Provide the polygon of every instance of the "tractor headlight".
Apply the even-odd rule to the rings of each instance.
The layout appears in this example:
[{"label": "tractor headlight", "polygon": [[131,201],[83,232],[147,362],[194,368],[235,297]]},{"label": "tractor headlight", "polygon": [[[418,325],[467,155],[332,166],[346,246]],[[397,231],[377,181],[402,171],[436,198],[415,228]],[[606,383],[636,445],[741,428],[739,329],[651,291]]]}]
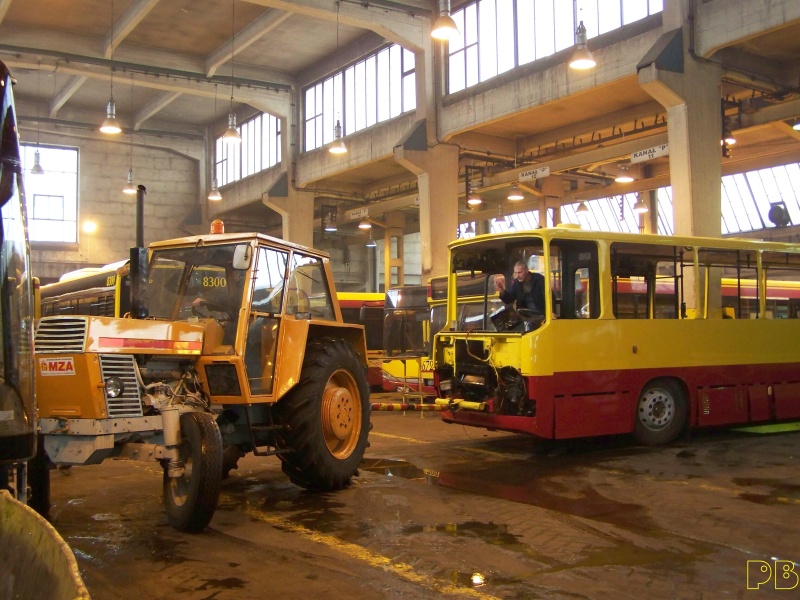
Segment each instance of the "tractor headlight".
[{"label": "tractor headlight", "polygon": [[108,398],[116,398],[121,396],[124,392],[124,385],[121,379],[117,377],[110,377],[105,380],[105,393]]}]

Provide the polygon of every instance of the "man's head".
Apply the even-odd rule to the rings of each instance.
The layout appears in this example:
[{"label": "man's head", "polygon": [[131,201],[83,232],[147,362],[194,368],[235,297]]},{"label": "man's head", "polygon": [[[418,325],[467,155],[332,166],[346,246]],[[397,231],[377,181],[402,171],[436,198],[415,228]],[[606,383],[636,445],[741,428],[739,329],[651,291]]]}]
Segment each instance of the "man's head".
[{"label": "man's head", "polygon": [[515,278],[519,281],[524,281],[529,273],[529,269],[524,261],[519,261],[514,265],[514,269],[513,273]]}]

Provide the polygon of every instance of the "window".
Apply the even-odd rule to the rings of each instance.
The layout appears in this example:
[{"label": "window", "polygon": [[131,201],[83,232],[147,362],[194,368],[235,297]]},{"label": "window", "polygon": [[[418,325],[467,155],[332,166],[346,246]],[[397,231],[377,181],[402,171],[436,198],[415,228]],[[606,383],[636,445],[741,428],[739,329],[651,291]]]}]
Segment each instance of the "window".
[{"label": "window", "polygon": [[398,116],[403,113],[416,109],[415,57],[413,53],[398,45],[394,44],[383,48],[356,63],[341,70],[330,77],[307,88],[304,93],[305,129],[305,151],[313,150],[333,141],[335,123],[340,122],[344,136]]},{"label": "window", "polygon": [[663,0],[584,0],[580,2],[563,0],[479,0],[453,12],[452,16],[461,34],[449,42],[448,57],[448,93],[454,93],[522,65],[572,47],[575,43],[574,34],[579,21],[583,20],[589,39],[663,10]]},{"label": "window", "polygon": [[[31,242],[77,243],[78,181],[78,150],[74,148],[51,147],[22,144],[22,159],[25,176],[26,206],[28,218],[29,237]],[[30,175],[30,170],[34,163],[34,156],[37,149],[40,154],[40,163],[44,170],[44,175]]]},{"label": "window", "polygon": [[240,124],[237,128],[242,137],[242,144],[228,144],[224,143],[221,135],[215,139],[215,174],[219,186],[226,185],[254,174],[280,163],[281,159],[281,120],[274,116],[262,113]]}]

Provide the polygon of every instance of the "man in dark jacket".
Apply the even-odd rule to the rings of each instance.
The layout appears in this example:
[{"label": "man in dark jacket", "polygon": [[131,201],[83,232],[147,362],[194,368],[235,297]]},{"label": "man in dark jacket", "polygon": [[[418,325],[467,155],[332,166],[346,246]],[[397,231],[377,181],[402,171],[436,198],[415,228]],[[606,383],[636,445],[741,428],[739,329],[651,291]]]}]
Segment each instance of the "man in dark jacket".
[{"label": "man in dark jacket", "polygon": [[545,315],[545,277],[537,272],[531,272],[524,261],[518,261],[514,267],[514,280],[509,289],[505,289],[505,283],[503,277],[496,277],[495,282],[496,287],[500,294],[500,299],[505,303],[510,303],[516,301],[516,309],[529,309],[538,315]]}]

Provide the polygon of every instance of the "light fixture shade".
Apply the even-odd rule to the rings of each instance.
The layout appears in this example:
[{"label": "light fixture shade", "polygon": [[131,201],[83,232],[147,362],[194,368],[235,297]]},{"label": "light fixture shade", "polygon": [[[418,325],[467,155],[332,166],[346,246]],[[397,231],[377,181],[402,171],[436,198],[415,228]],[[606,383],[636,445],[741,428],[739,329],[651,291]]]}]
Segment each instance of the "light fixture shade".
[{"label": "light fixture shade", "polygon": [[481,198],[477,193],[473,192],[469,196],[467,200],[467,205],[473,207],[479,206],[483,202]]},{"label": "light fixture shade", "polygon": [[507,197],[508,200],[513,201],[518,201],[524,199],[524,195],[517,185],[516,181],[512,186],[510,191]]},{"label": "light fixture shade", "polygon": [[123,193],[131,195],[136,194],[137,190],[133,180],[133,169],[130,169],[127,178],[127,182],[123,189]]},{"label": "light fixture shade", "polygon": [[106,118],[101,125],[100,130],[102,133],[111,134],[119,134],[122,130],[116,119],[115,112],[115,103],[112,96],[107,105],[107,113]]},{"label": "light fixture shade", "polygon": [[615,177],[615,182],[620,183],[630,183],[634,181],[634,178],[630,172],[627,164],[620,164],[618,173]]},{"label": "light fixture shade", "polygon": [[366,244],[366,247],[375,248],[377,245],[372,236],[372,232],[370,229],[369,239]]},{"label": "light fixture shade", "polygon": [[31,174],[35,175],[39,175],[44,174],[44,170],[40,163],[40,154],[38,148],[34,155],[34,163],[30,171]]},{"label": "light fixture shade", "polygon": [[327,217],[325,221],[324,230],[327,232],[334,232],[338,230],[336,222],[336,217],[334,213],[330,212]]},{"label": "light fixture shade", "polygon": [[649,210],[646,204],[639,198],[634,205],[632,209],[634,213],[638,215],[640,214],[647,213]]},{"label": "light fixture shade", "polygon": [[474,226],[472,222],[470,222],[465,230],[464,234],[475,234],[475,230]]},{"label": "light fixture shade", "polygon": [[224,143],[233,145],[234,144],[240,144],[242,140],[240,134],[237,129],[236,120],[236,113],[230,112],[228,119],[228,127],[223,134],[222,139]]},{"label": "light fixture shade", "polygon": [[593,57],[587,46],[587,41],[586,28],[581,20],[576,30],[576,47],[569,64],[570,68],[578,70],[584,70],[592,68],[596,66],[596,62]]},{"label": "light fixture shade", "polygon": [[729,145],[732,145],[736,143],[736,139],[727,125],[724,125],[723,128],[722,140]]},{"label": "light fixture shade", "polygon": [[589,211],[588,207],[585,202],[581,202],[576,210],[576,213],[580,215],[581,214],[585,214],[589,213]]},{"label": "light fixture shade", "polygon": [[443,40],[450,40],[459,35],[459,31],[455,22],[449,14],[441,14],[435,21],[431,32],[431,36],[436,39]]},{"label": "light fixture shade", "polygon": [[372,227],[372,223],[366,218],[365,218],[360,221],[358,225],[359,229],[366,230],[370,230]]},{"label": "light fixture shade", "polygon": [[346,146],[342,138],[342,128],[341,124],[338,119],[334,128],[334,140],[329,148],[329,152],[333,154],[343,154],[348,151]]},{"label": "light fixture shade", "polygon": [[208,200],[213,201],[222,201],[222,196],[218,188],[217,178],[214,178],[212,182],[212,187],[208,195]]},{"label": "light fixture shade", "polygon": [[800,131],[800,120],[798,120],[798,121],[794,123],[793,128],[794,130],[799,131]]}]

